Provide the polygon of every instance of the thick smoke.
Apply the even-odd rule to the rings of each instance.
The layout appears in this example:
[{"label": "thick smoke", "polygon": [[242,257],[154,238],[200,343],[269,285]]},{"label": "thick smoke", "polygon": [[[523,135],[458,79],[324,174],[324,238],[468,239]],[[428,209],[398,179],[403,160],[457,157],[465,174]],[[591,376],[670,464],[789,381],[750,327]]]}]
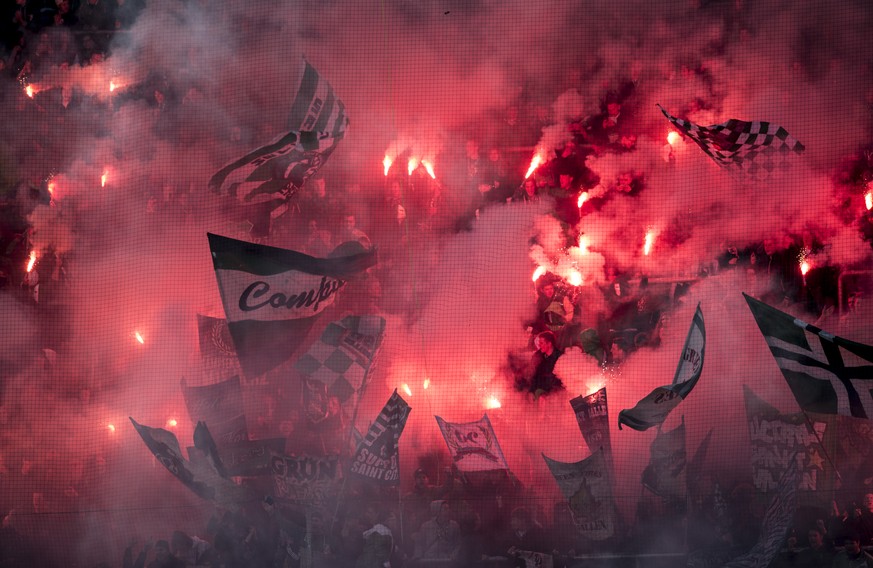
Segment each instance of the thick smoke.
[{"label": "thick smoke", "polygon": [[[196,313],[223,316],[205,232],[249,239],[245,221],[206,187],[215,170],[282,133],[304,55],[330,81],[351,117],[348,133],[321,172],[332,196],[360,185],[359,226],[378,234],[391,179],[404,180],[407,157],[432,160],[443,196],[441,230],[419,231],[381,267],[382,303],[390,327],[380,362],[361,400],[355,425],[364,432],[395,387],[414,408],[400,446],[405,491],[411,472],[433,454],[450,461],[433,415],[455,422],[475,421],[488,409],[511,469],[536,495],[558,500],[559,492],[540,456],[574,462],[588,455],[567,400],[608,387],[620,512],[632,520],[653,434],[616,430],[614,416],[672,378],[695,306],[700,301],[707,325],[707,360],[699,385],[666,422],[665,430],[687,423],[689,457],[712,428],[709,466],[726,484],[749,474],[742,384],[784,411],[797,408],[740,294],[753,286],[740,272],[717,272],[719,255],[770,240],[782,246],[801,241],[813,266],[869,267],[870,247],[857,229],[864,188],[837,181],[846,162],[869,147],[871,121],[870,6],[865,3],[691,2],[550,3],[512,2],[336,2],[282,5],[271,2],[222,3],[152,0],[129,29],[117,35],[104,62],[65,65],[44,56],[18,83],[6,75],[0,85],[3,176],[30,182],[52,196],[25,206],[34,250],[65,257],[65,273],[47,272],[48,260],[37,265],[42,290],[56,290],[51,309],[0,297],[3,317],[0,475],[9,478],[0,509],[19,530],[49,540],[41,511],[97,510],[76,528],[82,563],[117,557],[129,538],[165,537],[167,513],[151,509],[170,495],[179,505],[178,529],[201,531],[209,510],[154,462],[126,418],[161,428],[172,418],[181,445],[190,445],[193,432],[178,383],[183,376],[199,383]],[[633,278],[693,279],[706,272],[668,315],[659,346],[637,349],[618,367],[603,370],[589,355],[573,351],[557,370],[568,389],[535,402],[514,389],[506,364],[510,353],[524,352],[530,339],[525,325],[536,315],[532,274],[537,265],[565,278],[579,271],[589,326],[606,313],[600,287],[610,266]],[[629,150],[590,153],[585,164],[600,180],[587,190],[603,204],[568,230],[547,213],[555,203],[483,205],[465,177],[465,141],[502,149],[512,185],[519,184],[533,154],[551,157],[573,137],[567,124],[605,114],[609,100],[621,102],[618,129],[637,138]],[[667,145],[671,126],[656,106],[704,126],[735,118],[782,124],[806,149],[789,170],[758,180],[717,168],[689,138]],[[851,314],[799,314],[835,333],[870,343],[869,306]],[[292,245],[303,215],[280,221],[268,244]],[[247,394],[247,408],[272,423],[273,403],[257,392]],[[75,33],[55,27],[39,36],[59,53]],[[632,174],[642,188],[628,193],[619,179]],[[384,156],[396,161],[390,176],[383,175]],[[648,233],[653,240],[650,254],[642,251]]]}]

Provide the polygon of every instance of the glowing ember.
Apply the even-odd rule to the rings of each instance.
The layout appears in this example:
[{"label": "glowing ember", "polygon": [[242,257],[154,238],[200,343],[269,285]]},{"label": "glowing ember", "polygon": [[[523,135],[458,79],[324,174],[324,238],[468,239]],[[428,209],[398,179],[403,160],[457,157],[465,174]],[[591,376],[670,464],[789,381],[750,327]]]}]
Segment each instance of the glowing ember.
[{"label": "glowing ember", "polygon": [[421,163],[424,167],[428,174],[432,179],[436,179],[435,173],[434,170],[433,165],[430,161],[422,160]]},{"label": "glowing ember", "polygon": [[873,190],[871,190],[866,193],[864,197],[865,201],[865,206],[868,211],[870,211],[873,207]]},{"label": "glowing ember", "polygon": [[167,428],[175,428],[178,424],[176,419],[174,418],[169,418],[166,423]]},{"label": "glowing ember", "polygon": [[590,240],[585,234],[579,236],[578,247],[583,255],[589,253]]},{"label": "glowing ember", "polygon": [[583,279],[581,273],[575,270],[570,273],[568,278],[568,282],[573,286],[577,287],[582,285]]},{"label": "glowing ember", "polygon": [[671,146],[680,140],[681,136],[678,132],[674,131],[670,131],[667,136],[667,141]]},{"label": "glowing ember", "polygon": [[28,85],[25,87],[25,91],[26,95],[30,98],[33,98],[37,91],[36,90],[32,85]]},{"label": "glowing ember", "polygon": [[645,240],[643,250],[644,255],[649,255],[652,249],[653,244],[655,236],[651,230],[646,233]]},{"label": "glowing ember", "polygon": [[425,378],[423,382],[423,389],[426,390],[429,388],[430,384],[430,380],[429,378]]},{"label": "glowing ember", "polygon": [[113,424],[109,423],[108,425],[107,423],[107,428],[110,433],[114,433],[116,430],[115,426]]},{"label": "glowing ember", "polygon": [[105,170],[101,176],[101,187],[105,187],[108,177],[108,170]]},{"label": "glowing ember", "polygon": [[532,159],[529,167],[523,179],[528,179],[541,164],[543,160],[542,156],[537,153]]},{"label": "glowing ember", "polygon": [[141,344],[144,344],[144,339],[140,332],[136,331],[135,333],[135,337],[137,341]]},{"label": "glowing ember", "polygon": [[26,270],[29,274],[32,271],[34,266],[37,259],[37,255],[35,250],[30,252],[29,260],[27,264]]},{"label": "glowing ember", "polygon": [[409,396],[412,396],[412,392],[408,384],[407,383],[403,383],[402,388],[405,393]]},{"label": "glowing ember", "polygon": [[419,164],[420,163],[418,158],[413,157],[409,159],[407,168],[408,170],[408,175],[410,175],[418,168]]},{"label": "glowing ember", "polygon": [[382,162],[384,169],[384,175],[387,176],[389,172],[391,166],[393,162],[391,158],[390,158],[386,155],[383,160]]},{"label": "glowing ember", "polygon": [[588,192],[581,192],[577,200],[577,208],[581,208],[588,198]]},{"label": "glowing ember", "polygon": [[485,407],[487,409],[494,409],[501,408],[502,405],[496,396],[492,395],[486,400]]},{"label": "glowing ember", "polygon": [[802,275],[805,276],[809,271],[811,267],[808,261],[804,260],[800,263],[800,270]]},{"label": "glowing ember", "polygon": [[533,273],[532,277],[532,281],[535,282],[544,274],[546,273],[546,269],[542,266],[538,266]]}]

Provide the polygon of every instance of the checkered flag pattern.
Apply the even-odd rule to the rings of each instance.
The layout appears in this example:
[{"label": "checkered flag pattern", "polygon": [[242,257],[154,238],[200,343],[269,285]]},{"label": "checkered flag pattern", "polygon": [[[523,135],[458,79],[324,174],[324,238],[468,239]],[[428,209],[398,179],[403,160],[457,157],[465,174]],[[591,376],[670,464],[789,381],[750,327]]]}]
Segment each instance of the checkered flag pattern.
[{"label": "checkered flag pattern", "polygon": [[662,107],[657,105],[666,118],[699,146],[711,158],[722,167],[736,166],[751,176],[765,176],[777,169],[787,169],[788,163],[785,158],[792,153],[800,154],[806,148],[782,127],[768,122],[752,122],[730,119],[724,123],[710,126],[701,126],[673,116]]},{"label": "checkered flag pattern", "polygon": [[321,336],[295,364],[295,368],[308,378],[319,381],[326,385],[329,395],[337,397],[340,402],[345,402],[360,389],[375,358],[384,336],[385,319],[377,316],[348,316],[342,320],[331,322],[324,331]]}]

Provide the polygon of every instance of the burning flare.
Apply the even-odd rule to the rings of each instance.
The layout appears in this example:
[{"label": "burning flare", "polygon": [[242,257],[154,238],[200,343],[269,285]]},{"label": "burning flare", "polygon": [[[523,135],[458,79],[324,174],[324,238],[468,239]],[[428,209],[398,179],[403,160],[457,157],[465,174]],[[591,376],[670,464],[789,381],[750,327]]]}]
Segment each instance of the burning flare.
[{"label": "burning flare", "polygon": [[420,163],[419,159],[415,157],[411,157],[408,162],[407,168],[408,172],[408,175],[410,175],[419,167],[419,163]]},{"label": "burning flare", "polygon": [[806,260],[805,259],[801,261],[800,266],[801,275],[806,276],[809,271],[811,267],[810,263]]},{"label": "burning flare", "polygon": [[538,266],[533,273],[532,277],[532,281],[535,282],[544,274],[546,273],[546,269],[542,266]]},{"label": "burning flare", "polygon": [[32,85],[29,85],[25,86],[25,91],[26,95],[30,98],[33,98],[36,93],[38,92],[36,88]]},{"label": "burning flare", "polygon": [[142,335],[141,335],[139,331],[135,331],[135,335],[134,333],[136,339],[140,344],[144,344],[144,339]]},{"label": "burning flare", "polygon": [[570,274],[568,278],[569,284],[575,287],[581,286],[583,282],[583,278],[580,272],[574,269]]},{"label": "burning flare", "polygon": [[387,154],[383,159],[382,163],[383,165],[384,171],[384,175],[387,177],[388,174],[393,161]]},{"label": "burning flare", "polygon": [[110,433],[115,433],[116,429],[114,425],[110,423],[108,425],[107,423],[107,428]]},{"label": "burning flare", "polygon": [[869,190],[865,195],[864,197],[865,205],[866,208],[869,212],[873,207],[873,190]]},{"label": "burning flare", "polygon": [[26,268],[26,272],[29,273],[32,271],[34,266],[37,259],[37,255],[36,251],[32,250],[30,253],[29,259]]},{"label": "burning flare", "polygon": [[579,236],[578,247],[583,255],[589,253],[590,240],[587,235],[582,234]]},{"label": "burning flare", "polygon": [[434,170],[433,165],[430,161],[422,160],[421,163],[424,167],[428,174],[432,179],[436,179],[435,173]]},{"label": "burning flare", "polygon": [[499,400],[495,395],[490,395],[487,399],[485,403],[485,409],[494,409],[501,408],[501,404]]},{"label": "burning flare", "polygon": [[169,418],[166,423],[167,428],[175,428],[178,424],[177,420],[174,418]]},{"label": "burning flare", "polygon": [[670,131],[667,136],[667,140],[668,144],[673,145],[681,139],[681,135],[676,131]]},{"label": "burning flare", "polygon": [[578,196],[577,203],[577,208],[581,208],[588,198],[588,192],[583,192]]},{"label": "burning flare", "polygon": [[408,384],[407,383],[403,383],[401,388],[402,388],[405,393],[409,396],[412,396],[412,392]]},{"label": "burning flare", "polygon": [[541,164],[543,160],[542,156],[540,154],[536,154],[532,159],[528,169],[523,179],[528,179]]},{"label": "burning flare", "polygon": [[101,176],[101,187],[105,187],[106,183],[107,182],[109,173],[108,170],[104,170],[104,171]]},{"label": "burning flare", "polygon": [[426,390],[429,388],[430,384],[430,380],[429,378],[425,378],[423,382],[423,389]]},{"label": "burning flare", "polygon": [[652,249],[654,241],[655,236],[654,231],[650,230],[646,233],[645,240],[643,250],[644,255],[649,255]]}]

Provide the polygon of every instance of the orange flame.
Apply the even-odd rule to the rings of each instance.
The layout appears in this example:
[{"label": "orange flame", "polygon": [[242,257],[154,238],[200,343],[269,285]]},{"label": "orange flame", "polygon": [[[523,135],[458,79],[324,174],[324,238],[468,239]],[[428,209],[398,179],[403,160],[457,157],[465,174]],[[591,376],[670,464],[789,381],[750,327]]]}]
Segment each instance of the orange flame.
[{"label": "orange flame", "polygon": [[410,175],[418,168],[419,164],[419,159],[415,157],[411,157],[408,162],[407,168],[408,172],[408,175]]},{"label": "orange flame", "polygon": [[646,233],[644,245],[643,250],[644,255],[649,255],[652,249],[655,237],[654,232],[650,230]]},{"label": "orange flame", "polygon": [[402,388],[405,393],[409,396],[412,396],[412,392],[408,384],[407,383],[403,383],[401,388]]},{"label": "orange flame", "polygon": [[532,159],[528,169],[523,179],[528,179],[541,164],[543,160],[542,155],[536,154]]},{"label": "orange flame", "polygon": [[34,266],[37,259],[37,255],[36,251],[31,250],[30,254],[26,269],[26,272],[29,273],[32,271]]},{"label": "orange flame", "polygon": [[387,154],[383,159],[382,163],[383,165],[384,171],[384,175],[387,177],[388,174],[393,161]]},{"label": "orange flame", "polygon": [[171,417],[167,420],[166,425],[169,428],[175,428],[178,424],[177,420],[176,419]]},{"label": "orange flame", "polygon": [[101,187],[105,187],[106,183],[107,182],[109,173],[108,170],[104,170],[103,174],[101,176]]},{"label": "orange flame", "polygon": [[677,142],[681,139],[681,135],[676,131],[670,131],[667,136],[667,141],[671,146]]},{"label": "orange flame", "polygon": [[490,395],[487,399],[485,403],[485,409],[494,409],[501,408],[501,403],[495,395]]},{"label": "orange flame", "polygon": [[430,380],[429,378],[425,378],[423,382],[423,389],[426,390],[429,388],[430,384]]},{"label": "orange flame", "polygon": [[533,273],[532,277],[532,281],[535,282],[544,274],[546,273],[546,269],[542,266],[538,266]]},{"label": "orange flame", "polygon": [[868,211],[870,211],[873,207],[873,190],[871,190],[866,193],[864,198],[865,200],[865,206]]},{"label": "orange flame", "polygon": [[424,167],[428,174],[432,179],[436,179],[436,178],[433,165],[430,161],[422,160],[421,163]]},{"label": "orange flame", "polygon": [[581,273],[575,270],[573,270],[568,277],[568,281],[572,286],[577,287],[582,285],[583,279]]},{"label": "orange flame", "polygon": [[577,203],[577,208],[581,208],[588,198],[588,192],[583,192],[578,196]]},{"label": "orange flame", "polygon": [[141,344],[144,344],[144,339],[142,335],[141,335],[139,331],[135,331],[135,337],[137,341]]}]

